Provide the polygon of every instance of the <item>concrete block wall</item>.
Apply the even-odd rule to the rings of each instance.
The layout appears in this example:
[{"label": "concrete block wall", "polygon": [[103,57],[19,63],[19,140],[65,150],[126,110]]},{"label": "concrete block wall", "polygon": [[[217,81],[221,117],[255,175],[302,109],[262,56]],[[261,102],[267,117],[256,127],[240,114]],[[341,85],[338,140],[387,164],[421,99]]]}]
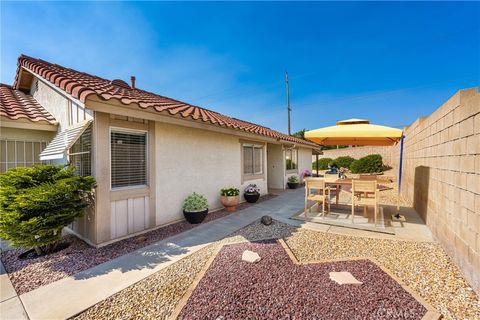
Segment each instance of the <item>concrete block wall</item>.
[{"label": "concrete block wall", "polygon": [[[415,209],[423,218],[437,239],[461,269],[476,292],[480,292],[480,96],[477,88],[459,91],[428,117],[420,118],[405,129],[404,157],[402,194],[411,200]],[[399,146],[391,148],[391,159],[395,161],[392,166],[398,167]]]},{"label": "concrete block wall", "polygon": [[[350,156],[356,159],[358,159],[371,154],[379,154],[382,156],[384,164],[388,165],[392,165],[392,162],[395,163],[395,159],[392,159],[392,151],[390,146],[365,146],[361,147],[351,147],[339,149],[323,150],[323,154],[319,155],[319,159],[324,158],[330,158],[334,159],[341,156]],[[315,156],[312,157],[312,163],[316,160]]]},{"label": "concrete block wall", "polygon": [[[478,294],[480,291],[480,95],[477,87],[459,91],[429,116],[417,119],[414,123],[405,128],[404,155],[402,182],[402,195],[411,201],[415,209],[428,225],[435,237],[462,271],[467,280]],[[322,156],[332,158],[347,155],[357,158],[374,153],[381,154],[387,164],[398,170],[399,154],[399,145],[391,147],[362,147],[330,150],[326,150]]]}]

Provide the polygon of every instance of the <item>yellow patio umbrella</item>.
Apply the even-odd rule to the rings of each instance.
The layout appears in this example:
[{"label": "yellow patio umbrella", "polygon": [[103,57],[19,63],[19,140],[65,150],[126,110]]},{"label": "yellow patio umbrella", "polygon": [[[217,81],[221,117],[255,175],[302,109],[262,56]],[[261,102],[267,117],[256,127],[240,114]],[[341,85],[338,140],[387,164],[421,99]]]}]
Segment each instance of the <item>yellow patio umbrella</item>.
[{"label": "yellow patio umbrella", "polygon": [[[337,122],[335,126],[331,126],[308,131],[305,132],[305,138],[314,142],[320,145],[344,145],[367,146],[390,146],[400,142],[400,158],[399,165],[398,188],[398,199],[397,208],[399,211],[399,201],[402,173],[403,151],[404,134],[402,130],[400,129],[377,125],[370,124],[368,120],[360,119],[350,119]],[[400,217],[397,211],[397,218]]]},{"label": "yellow patio umbrella", "polygon": [[385,146],[393,145],[401,140],[402,136],[402,130],[384,126],[370,124],[368,120],[358,119],[351,119],[337,122],[335,126],[326,127],[305,132],[305,138],[306,138],[320,145],[356,145]]}]

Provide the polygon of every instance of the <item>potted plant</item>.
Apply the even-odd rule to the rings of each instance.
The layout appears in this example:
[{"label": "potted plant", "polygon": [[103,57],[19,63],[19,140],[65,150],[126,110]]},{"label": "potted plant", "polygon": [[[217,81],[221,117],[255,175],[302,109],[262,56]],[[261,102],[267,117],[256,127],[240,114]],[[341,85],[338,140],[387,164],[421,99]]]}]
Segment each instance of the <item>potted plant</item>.
[{"label": "potted plant", "polygon": [[287,184],[290,189],[296,189],[298,187],[299,183],[299,177],[297,175],[293,175],[289,177],[287,181]]},{"label": "potted plant", "polygon": [[201,223],[204,220],[208,213],[208,202],[205,196],[198,194],[194,192],[185,199],[183,205],[183,211],[185,219],[190,223],[195,224]]},{"label": "potted plant", "polygon": [[311,177],[312,177],[312,171],[308,169],[304,169],[302,172],[302,178],[305,179]]},{"label": "potted plant", "polygon": [[260,190],[257,186],[256,184],[250,184],[245,188],[244,193],[244,197],[247,202],[251,203],[255,203],[259,199],[260,195]]},{"label": "potted plant", "polygon": [[225,207],[228,212],[235,212],[237,206],[239,202],[239,195],[240,191],[239,189],[234,187],[229,187],[231,188],[225,188],[221,189],[221,202]]}]

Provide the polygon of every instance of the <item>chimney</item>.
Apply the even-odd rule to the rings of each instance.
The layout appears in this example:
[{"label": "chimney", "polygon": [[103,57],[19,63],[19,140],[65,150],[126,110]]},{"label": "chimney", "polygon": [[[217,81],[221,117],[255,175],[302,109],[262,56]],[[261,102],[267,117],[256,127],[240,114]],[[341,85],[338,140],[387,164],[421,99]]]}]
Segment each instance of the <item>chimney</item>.
[{"label": "chimney", "polygon": [[131,76],[131,88],[134,89],[135,89],[135,83],[136,77],[135,76]]}]

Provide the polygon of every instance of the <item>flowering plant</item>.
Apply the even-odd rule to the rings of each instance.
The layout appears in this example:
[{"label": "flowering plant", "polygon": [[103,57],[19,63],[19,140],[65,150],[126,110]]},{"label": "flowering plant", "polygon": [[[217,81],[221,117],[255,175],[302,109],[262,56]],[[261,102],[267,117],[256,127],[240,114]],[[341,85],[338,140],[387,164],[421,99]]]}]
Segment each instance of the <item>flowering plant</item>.
[{"label": "flowering plant", "polygon": [[254,193],[258,193],[260,192],[260,188],[258,188],[256,184],[250,184],[245,188],[244,193],[250,194]]},{"label": "flowering plant", "polygon": [[311,177],[312,175],[312,171],[308,169],[304,169],[302,172],[302,177]]},{"label": "flowering plant", "polygon": [[225,188],[221,189],[221,196],[238,196],[240,192],[239,188],[231,187],[229,188]]}]

